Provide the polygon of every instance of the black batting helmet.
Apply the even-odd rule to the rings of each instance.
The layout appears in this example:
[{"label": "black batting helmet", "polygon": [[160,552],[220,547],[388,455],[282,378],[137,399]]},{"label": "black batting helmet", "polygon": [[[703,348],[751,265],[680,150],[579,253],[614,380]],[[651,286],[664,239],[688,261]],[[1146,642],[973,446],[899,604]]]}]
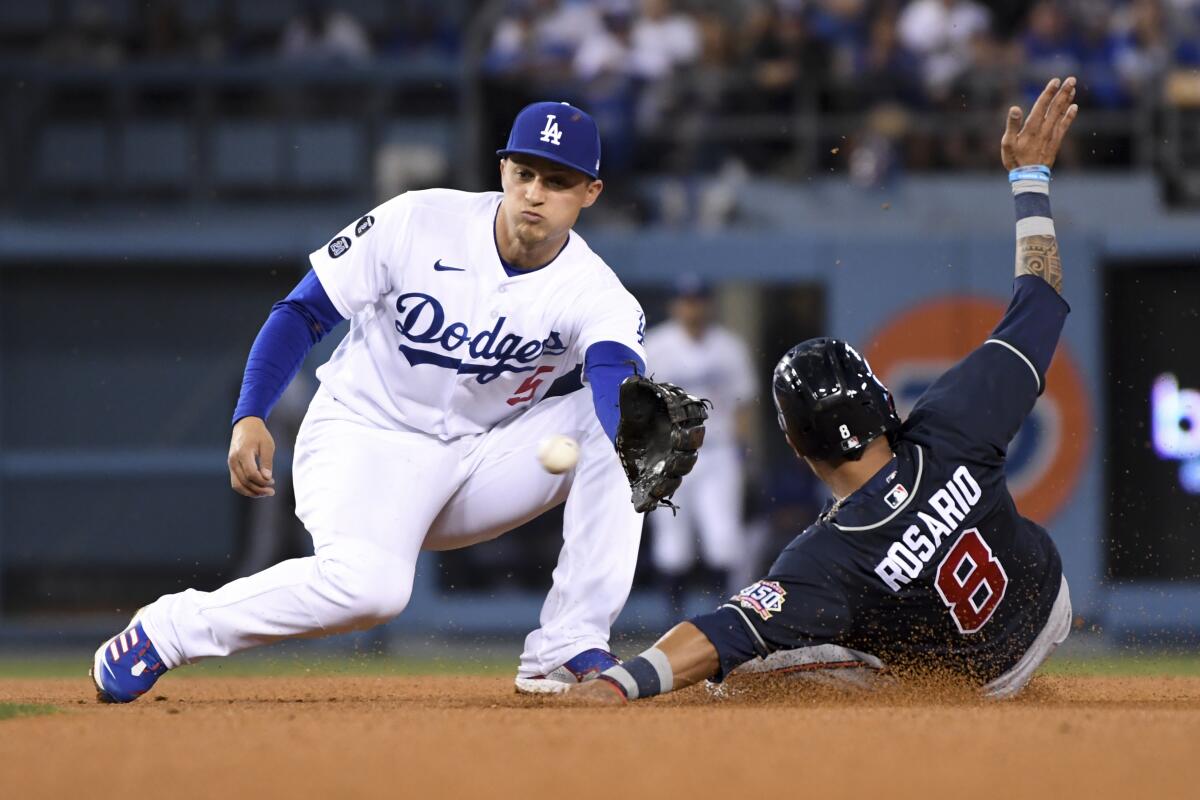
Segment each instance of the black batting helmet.
[{"label": "black batting helmet", "polygon": [[773,393],[780,426],[800,455],[819,460],[839,459],[858,460],[870,442],[879,436],[893,434],[901,425],[891,394],[872,372],[866,360],[846,342],[828,338],[814,338],[795,346],[782,357],[774,370]]}]

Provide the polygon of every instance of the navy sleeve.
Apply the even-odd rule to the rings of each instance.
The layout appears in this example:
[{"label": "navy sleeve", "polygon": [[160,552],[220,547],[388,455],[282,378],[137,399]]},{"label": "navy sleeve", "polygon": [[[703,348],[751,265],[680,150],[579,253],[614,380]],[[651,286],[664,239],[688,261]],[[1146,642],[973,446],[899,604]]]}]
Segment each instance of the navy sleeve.
[{"label": "navy sleeve", "polygon": [[247,416],[266,418],[298,371],[310,349],[344,319],[336,310],[314,271],[310,270],[287,297],[274,305],[250,350],[238,402],[233,417],[233,423]]},{"label": "navy sleeve", "polygon": [[1006,313],[992,333],[991,338],[1011,345],[1027,358],[1037,372],[1039,389],[1044,388],[1044,377],[1050,366],[1069,308],[1064,299],[1042,278],[1030,275],[1021,275],[1014,280],[1014,294]]},{"label": "navy sleeve", "polygon": [[712,679],[718,682],[722,681],[732,670],[757,656],[767,656],[767,651],[757,639],[749,624],[737,610],[728,606],[723,606],[715,611],[695,617],[690,620],[710,641],[718,652],[720,666],[718,672]]},{"label": "navy sleeve", "polygon": [[610,440],[615,441],[619,418],[619,388],[622,381],[633,374],[645,372],[645,363],[634,351],[625,345],[611,341],[601,341],[590,346],[585,353],[584,373],[592,389],[593,401],[596,414]]},{"label": "navy sleeve", "polygon": [[855,611],[844,589],[848,580],[844,566],[835,565],[837,542],[829,539],[841,534],[814,526],[791,543],[780,555],[766,577],[741,590],[716,612],[691,620],[717,647],[721,665],[718,681],[735,667],[756,656],[765,656],[774,651],[838,642],[850,629]]},{"label": "navy sleeve", "polygon": [[1021,276],[1016,279],[1011,304],[989,339],[943,375],[921,396],[905,424],[906,432],[914,439],[925,439],[928,444],[947,446],[988,463],[998,463],[1004,459],[1009,443],[1016,434],[1044,388],[1045,377],[1070,307],[1053,288],[1037,276]]}]

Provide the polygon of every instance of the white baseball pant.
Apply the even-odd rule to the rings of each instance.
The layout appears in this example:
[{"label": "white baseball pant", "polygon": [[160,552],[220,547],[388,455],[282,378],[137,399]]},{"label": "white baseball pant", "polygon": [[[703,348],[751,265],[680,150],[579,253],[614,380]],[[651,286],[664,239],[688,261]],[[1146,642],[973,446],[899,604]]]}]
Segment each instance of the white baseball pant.
[{"label": "white baseball pant", "polygon": [[703,562],[712,568],[726,570],[736,567],[746,555],[747,544],[742,533],[743,488],[741,463],[736,447],[705,448],[701,447],[694,469],[684,479],[673,500],[680,508],[675,516],[668,510],[660,510],[650,515],[653,532],[652,556],[655,566],[661,571],[671,575],[683,574],[692,566],[695,559],[695,543],[698,534]]},{"label": "white baseball pant", "polygon": [[[540,627],[527,637],[519,668],[522,678],[546,673],[586,648],[608,648],[609,629],[629,596],[643,522],[630,503],[628,484],[612,446],[596,418],[589,389],[545,401],[485,433],[446,442],[417,431],[384,430],[369,425],[322,389],[314,398],[297,439],[293,469],[298,515],[314,540],[314,556],[286,561],[210,592],[188,590],[161,598],[141,611],[140,621],[168,667],[233,653],[285,638],[324,635],[373,627],[399,614],[409,602],[418,551],[453,549],[492,539],[566,500],[562,550],[540,618]],[[555,433],[574,437],[580,444],[580,461],[574,469],[558,476],[545,473],[535,457],[539,440]]]}]

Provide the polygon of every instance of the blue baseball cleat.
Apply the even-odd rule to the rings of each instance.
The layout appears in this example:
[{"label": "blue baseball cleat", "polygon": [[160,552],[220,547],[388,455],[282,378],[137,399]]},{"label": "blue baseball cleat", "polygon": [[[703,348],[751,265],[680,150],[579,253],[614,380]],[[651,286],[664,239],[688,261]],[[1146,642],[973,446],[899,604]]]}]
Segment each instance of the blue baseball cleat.
[{"label": "blue baseball cleat", "polygon": [[622,663],[615,655],[603,649],[592,648],[578,654],[560,666],[546,674],[529,677],[517,677],[515,683],[517,693],[528,694],[548,694],[565,692],[572,686],[594,679],[601,671]]},{"label": "blue baseball cleat", "polygon": [[127,629],[103,645],[96,651],[90,674],[96,686],[98,701],[108,703],[129,703],[149,690],[167,669],[136,617]]}]

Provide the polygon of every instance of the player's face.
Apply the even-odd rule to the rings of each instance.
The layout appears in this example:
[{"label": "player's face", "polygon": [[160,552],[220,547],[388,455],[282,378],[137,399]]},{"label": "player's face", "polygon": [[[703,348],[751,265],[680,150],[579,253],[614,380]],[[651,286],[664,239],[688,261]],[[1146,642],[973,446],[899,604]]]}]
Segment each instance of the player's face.
[{"label": "player's face", "polygon": [[592,179],[580,172],[538,157],[515,155],[500,161],[501,181],[505,197],[502,212],[506,218],[507,228],[522,242],[532,244],[562,238],[575,223],[581,210],[594,204],[603,187],[602,181]]}]

